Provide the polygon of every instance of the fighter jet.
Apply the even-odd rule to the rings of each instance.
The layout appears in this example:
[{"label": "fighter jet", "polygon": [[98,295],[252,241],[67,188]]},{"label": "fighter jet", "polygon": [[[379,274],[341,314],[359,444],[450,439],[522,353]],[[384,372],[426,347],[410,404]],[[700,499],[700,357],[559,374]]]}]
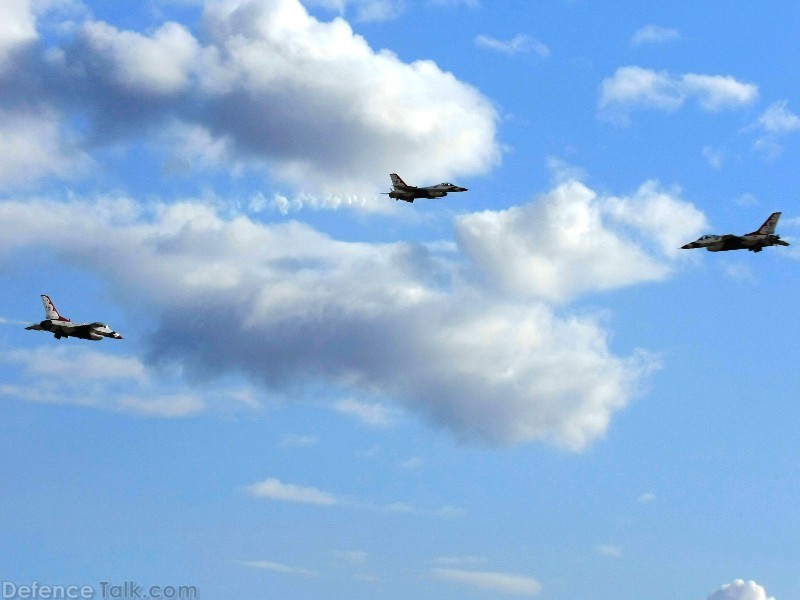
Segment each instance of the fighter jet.
[{"label": "fighter jet", "polygon": [[697,240],[680,247],[684,249],[704,248],[711,252],[745,249],[754,252],[761,252],[764,247],[778,245],[789,247],[789,243],[782,240],[774,232],[782,212],[773,212],[759,229],[754,232],[739,236],[731,234],[721,235],[704,235]]},{"label": "fighter jet", "polygon": [[402,200],[411,203],[418,198],[438,198],[446,196],[450,192],[462,192],[467,191],[467,188],[460,187],[450,183],[442,183],[435,185],[424,187],[408,186],[397,174],[393,173],[390,176],[392,183],[393,190],[387,194],[396,200]]},{"label": "fighter jet", "polygon": [[29,330],[47,331],[53,333],[56,339],[71,337],[97,341],[107,337],[118,339],[123,339],[122,335],[113,330],[106,324],[99,322],[95,322],[87,324],[81,323],[75,323],[60,314],[47,294],[41,296],[44,306],[46,319],[37,324],[31,325],[24,329]]}]

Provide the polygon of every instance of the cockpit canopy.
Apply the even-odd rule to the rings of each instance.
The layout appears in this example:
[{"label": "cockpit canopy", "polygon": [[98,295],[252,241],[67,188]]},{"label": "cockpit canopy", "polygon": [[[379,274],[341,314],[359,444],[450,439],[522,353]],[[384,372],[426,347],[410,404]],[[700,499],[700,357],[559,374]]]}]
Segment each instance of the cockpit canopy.
[{"label": "cockpit canopy", "polygon": [[94,327],[100,328],[104,328],[108,329],[109,327],[107,324],[99,322],[95,322],[91,324]]},{"label": "cockpit canopy", "polygon": [[444,182],[439,185],[443,186],[450,187],[455,187],[454,184],[446,182]]},{"label": "cockpit canopy", "polygon": [[710,239],[719,237],[718,235],[710,234],[706,234],[708,235],[704,235],[699,238],[698,241],[702,241]]}]

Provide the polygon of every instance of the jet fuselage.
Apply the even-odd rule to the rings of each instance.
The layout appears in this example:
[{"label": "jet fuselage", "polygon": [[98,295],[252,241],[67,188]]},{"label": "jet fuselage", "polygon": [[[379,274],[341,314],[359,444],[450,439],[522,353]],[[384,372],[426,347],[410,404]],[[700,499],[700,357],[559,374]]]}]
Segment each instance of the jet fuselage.
[{"label": "jet fuselage", "polygon": [[790,244],[782,240],[776,235],[752,235],[738,236],[729,234],[727,235],[709,235],[703,236],[694,242],[685,245],[680,248],[685,249],[704,248],[710,252],[714,252],[746,249],[753,252],[760,252],[764,247],[778,245],[787,246]]},{"label": "jet fuselage", "polygon": [[48,296],[43,294],[41,298],[44,306],[46,319],[37,324],[28,326],[25,330],[49,331],[57,339],[72,337],[96,341],[106,338],[122,339],[122,335],[110,328],[107,324],[99,322],[87,323],[75,323],[60,314]]},{"label": "jet fuselage", "polygon": [[782,212],[773,212],[757,231],[740,236],[731,234],[721,235],[703,235],[695,241],[684,245],[680,248],[687,249],[704,248],[711,252],[716,252],[745,249],[754,252],[760,252],[765,247],[778,245],[789,246],[788,242],[783,241],[774,233]]},{"label": "jet fuselage", "polygon": [[398,175],[393,173],[390,176],[393,188],[388,194],[390,198],[412,202],[416,199],[423,198],[431,199],[444,197],[451,192],[464,192],[468,189],[447,182],[425,187],[419,187],[407,185]]}]

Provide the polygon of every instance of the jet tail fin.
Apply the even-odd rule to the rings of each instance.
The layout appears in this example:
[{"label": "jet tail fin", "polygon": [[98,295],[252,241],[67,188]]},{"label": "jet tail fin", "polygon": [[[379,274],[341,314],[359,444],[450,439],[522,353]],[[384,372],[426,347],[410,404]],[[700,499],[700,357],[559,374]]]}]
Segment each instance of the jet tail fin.
[{"label": "jet tail fin", "polygon": [[780,212],[773,212],[768,218],[761,226],[757,231],[747,235],[774,235],[776,227],[782,213]]},{"label": "jet tail fin", "polygon": [[49,296],[45,295],[41,295],[45,311],[46,319],[49,320],[63,321],[67,322],[71,320],[65,317],[60,314],[51,300]]},{"label": "jet tail fin", "polygon": [[403,188],[410,187],[395,173],[391,173],[390,176],[392,184],[394,188]]}]

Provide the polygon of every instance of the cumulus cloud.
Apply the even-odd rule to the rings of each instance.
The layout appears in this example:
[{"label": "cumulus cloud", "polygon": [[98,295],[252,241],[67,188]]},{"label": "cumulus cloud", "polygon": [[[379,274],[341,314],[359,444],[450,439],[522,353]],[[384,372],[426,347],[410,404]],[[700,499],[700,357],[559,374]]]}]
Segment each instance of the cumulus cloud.
[{"label": "cumulus cloud", "polygon": [[284,483],[275,478],[269,478],[265,480],[251,485],[246,488],[249,493],[257,497],[290,502],[312,504],[327,506],[338,504],[341,502],[335,495],[321,491],[315,488]]},{"label": "cumulus cloud", "polygon": [[46,177],[70,178],[91,164],[89,157],[78,148],[76,141],[63,126],[61,117],[53,110],[45,106],[28,106],[10,110],[0,109],[0,186],[15,186]]},{"label": "cumulus cloud", "polygon": [[33,42],[38,38],[35,18],[31,10],[30,0],[4,0],[0,5],[0,76],[7,69],[12,68],[11,60],[16,52]]},{"label": "cumulus cloud", "polygon": [[631,39],[631,45],[636,46],[645,44],[660,43],[677,39],[680,37],[679,30],[672,28],[667,28],[650,24],[643,27],[635,32]]},{"label": "cumulus cloud", "polygon": [[[612,289],[641,282],[665,279],[672,267],[663,257],[675,257],[682,239],[699,233],[707,226],[703,214],[672,192],[662,190],[655,181],[647,182],[631,197],[601,197],[577,180],[570,180],[558,186],[539,201],[501,211],[488,211],[461,216],[456,220],[456,231],[462,246],[471,259],[507,293],[516,293],[553,302],[564,302],[590,290]],[[639,236],[625,230],[625,226],[632,228]]]},{"label": "cumulus cloud", "polygon": [[673,111],[679,108],[689,99],[694,99],[703,110],[710,112],[744,107],[752,103],[758,96],[758,87],[751,83],[741,82],[730,76],[697,74],[689,73],[677,76],[664,71],[656,71],[636,66],[626,66],[618,69],[613,76],[605,79],[601,84],[599,104],[599,114],[601,118],[626,125],[631,111],[638,109],[656,109],[666,111]]},{"label": "cumulus cloud", "polygon": [[707,600],[776,600],[771,596],[768,597],[765,589],[752,580],[746,581],[739,579],[735,579],[732,583],[726,584],[709,595]]},{"label": "cumulus cloud", "polygon": [[788,133],[800,130],[800,116],[787,109],[788,101],[773,102],[758,119],[758,125],[762,127],[767,133],[780,134]]},{"label": "cumulus cloud", "polygon": [[550,55],[550,50],[545,44],[529,35],[519,34],[508,40],[501,40],[482,34],[478,34],[474,39],[475,44],[479,47],[499,52],[510,55],[521,53],[534,53],[542,57],[546,57]]},{"label": "cumulus cloud", "polygon": [[83,24],[82,38],[87,47],[86,51],[91,60],[84,63],[95,69],[99,76],[107,78],[111,84],[119,87],[123,92],[158,96],[176,94],[188,86],[190,72],[198,57],[200,50],[199,44],[188,30],[175,22],[166,23],[149,36],[130,31],[121,31],[106,23],[94,21]]},{"label": "cumulus cloud", "polygon": [[[206,3],[201,38],[179,23],[166,22],[145,33],[121,29],[103,21],[85,20],[61,47],[29,57],[26,66],[9,67],[2,83],[5,89],[26,90],[3,99],[5,129],[34,105],[60,120],[33,139],[58,134],[81,138],[86,151],[105,144],[148,143],[164,148],[163,154],[177,154],[181,166],[201,170],[211,165],[236,173],[245,166],[268,170],[301,193],[368,198],[356,206],[369,208],[384,207],[375,197],[386,185],[387,173],[401,169],[409,179],[448,178],[487,171],[499,162],[501,152],[495,137],[498,114],[491,102],[475,89],[426,59],[407,64],[390,51],[373,49],[340,17],[325,23],[310,15],[298,0],[222,0]],[[16,0],[4,9],[17,29],[27,31],[34,26],[25,3]],[[29,160],[28,180],[64,171],[43,160]],[[385,3],[358,2],[359,10],[374,13]],[[178,151],[171,152],[170,136],[179,138]],[[65,145],[57,135],[45,148]]]},{"label": "cumulus cloud", "polygon": [[507,573],[483,571],[474,571],[451,568],[435,568],[430,571],[435,578],[461,583],[476,588],[502,594],[530,596],[537,595],[542,589],[541,583],[533,577]]},{"label": "cumulus cloud", "polygon": [[602,197],[577,181],[566,181],[533,202],[506,210],[462,215],[456,221],[458,240],[445,260],[426,245],[411,243],[355,243],[336,240],[300,223],[262,224],[241,215],[224,216],[212,206],[196,202],[144,207],[125,200],[104,199],[93,202],[7,201],[0,203],[0,217],[8,233],[0,239],[0,254],[31,246],[46,247],[112,283],[119,297],[154,319],[153,335],[147,340],[149,364],[175,368],[191,379],[208,381],[232,374],[243,376],[270,393],[301,397],[316,384],[331,386],[352,400],[338,408],[374,421],[388,418],[382,407],[391,402],[453,432],[461,440],[504,445],[540,439],[577,452],[604,434],[614,413],[626,405],[659,361],[643,350],[619,357],[610,350],[602,320],[588,313],[570,315],[564,304],[581,295],[665,278],[679,258],[672,249],[678,239],[692,238],[705,223],[701,214],[671,193],[650,182],[630,197]]}]

